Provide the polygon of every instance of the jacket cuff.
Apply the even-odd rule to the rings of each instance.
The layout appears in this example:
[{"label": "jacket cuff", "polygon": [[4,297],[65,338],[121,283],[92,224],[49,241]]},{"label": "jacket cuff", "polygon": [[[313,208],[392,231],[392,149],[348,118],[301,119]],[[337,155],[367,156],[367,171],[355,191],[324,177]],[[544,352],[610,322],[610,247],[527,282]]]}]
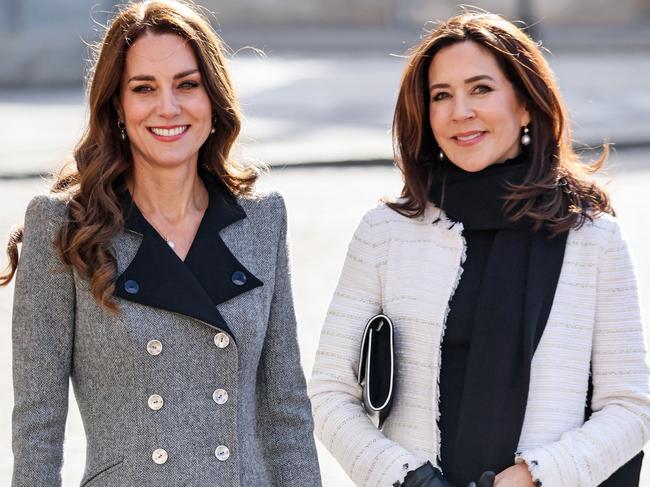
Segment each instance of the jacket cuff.
[{"label": "jacket cuff", "polygon": [[389,487],[401,487],[403,484],[406,477],[409,472],[416,470],[426,464],[426,461],[417,458],[413,456],[410,458],[404,458],[393,466],[387,474],[387,478],[393,480]]},{"label": "jacket cuff", "polygon": [[553,471],[558,472],[558,466],[551,455],[541,449],[533,449],[533,450],[522,452],[516,452],[515,457],[515,464],[524,463],[526,464],[531,475],[533,482],[536,487],[559,487],[563,485],[560,478],[556,478],[550,473]]}]

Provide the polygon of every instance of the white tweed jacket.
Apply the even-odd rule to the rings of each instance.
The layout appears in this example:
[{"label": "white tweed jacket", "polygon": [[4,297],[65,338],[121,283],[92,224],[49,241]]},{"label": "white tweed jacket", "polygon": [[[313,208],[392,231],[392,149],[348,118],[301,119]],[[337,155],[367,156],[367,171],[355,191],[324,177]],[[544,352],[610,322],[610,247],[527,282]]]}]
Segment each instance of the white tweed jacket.
[{"label": "white tweed jacket", "polygon": [[[318,438],[331,451],[353,481],[359,486],[390,486],[427,460],[437,463],[441,435],[437,427],[439,390],[440,348],[450,299],[461,277],[465,251],[462,225],[450,222],[441,211],[431,205],[421,218],[411,220],[382,205],[364,215],[350,244],[344,267],[324,324],[309,389]],[[547,325],[532,361],[529,396],[518,451],[513,453],[513,463],[526,462],[534,479],[546,487],[595,487],[641,450],[650,436],[650,387],[636,279],[630,255],[615,218],[606,215],[570,233],[559,280]],[[382,432],[376,429],[364,413],[356,373],[361,334],[367,319],[383,310],[396,324],[396,356],[397,366],[396,401]],[[592,418],[584,423],[584,416],[590,366],[593,376]]]}]

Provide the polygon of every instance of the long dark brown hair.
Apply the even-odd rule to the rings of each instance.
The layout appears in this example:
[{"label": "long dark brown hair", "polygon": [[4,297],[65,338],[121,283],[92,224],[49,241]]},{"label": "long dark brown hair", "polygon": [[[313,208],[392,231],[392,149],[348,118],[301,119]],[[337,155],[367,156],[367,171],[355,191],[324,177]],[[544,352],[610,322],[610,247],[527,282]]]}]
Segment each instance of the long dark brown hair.
[{"label": "long dark brown hair", "polygon": [[539,47],[528,35],[512,23],[495,14],[468,11],[442,22],[411,50],[406,68],[403,74],[393,121],[393,143],[395,162],[402,172],[404,181],[401,200],[386,203],[394,210],[406,216],[415,217],[422,215],[427,204],[432,172],[441,162],[435,157],[439,152],[439,147],[433,135],[429,119],[428,71],[432,60],[438,51],[455,43],[470,41],[486,48],[492,53],[520,99],[529,111],[531,120],[529,126],[532,141],[527,149],[531,160],[530,167],[522,185],[514,186],[505,200],[505,210],[512,220],[531,218],[536,230],[545,226],[553,235],[579,226],[600,213],[614,213],[607,192],[593,180],[592,174],[603,165],[608,155],[608,145],[598,159],[591,165],[582,164],[573,149],[571,130],[567,122],[566,110],[552,72]]},{"label": "long dark brown hair", "polygon": [[[74,161],[55,176],[51,191],[62,194],[68,202],[69,217],[61,226],[54,243],[63,263],[75,269],[81,277],[89,280],[91,291],[98,303],[108,310],[117,312],[117,307],[112,297],[117,268],[115,258],[109,249],[111,239],[123,230],[123,219],[117,196],[130,176],[132,162],[129,144],[121,140],[116,103],[128,49],[145,33],[159,34],[172,33],[186,40],[196,56],[204,85],[212,105],[213,119],[216,132],[210,135],[199,151],[198,163],[202,169],[216,176],[227,189],[236,195],[251,194],[260,171],[253,165],[242,165],[230,159],[230,151],[240,132],[241,117],[239,108],[225,64],[222,42],[198,8],[188,1],[149,0],[129,4],[118,11],[94,53],[94,63],[88,77],[89,122],[74,152]],[[22,240],[23,231],[21,227],[11,234],[7,250],[10,261],[8,270],[0,276],[0,285],[8,284],[15,273],[18,261],[18,245]]]}]

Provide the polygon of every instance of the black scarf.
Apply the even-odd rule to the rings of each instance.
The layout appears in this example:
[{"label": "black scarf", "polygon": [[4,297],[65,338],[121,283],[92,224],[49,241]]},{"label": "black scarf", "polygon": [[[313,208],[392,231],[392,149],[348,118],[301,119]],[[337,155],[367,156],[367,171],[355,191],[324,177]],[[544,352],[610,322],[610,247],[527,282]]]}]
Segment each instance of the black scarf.
[{"label": "black scarf", "polygon": [[467,473],[463,485],[478,478],[484,470],[502,471],[513,464],[526,410],[530,378],[531,361],[548,319],[562,265],[568,232],[551,239],[545,229],[533,233],[531,221],[525,220],[513,222],[504,215],[502,198],[511,191],[507,184],[522,184],[528,168],[527,156],[521,155],[502,164],[496,164],[476,173],[468,173],[448,162],[434,170],[430,195],[431,200],[445,211],[452,221],[461,222],[466,230],[495,230],[495,237],[486,265],[477,300],[469,351],[454,454],[454,471]]}]

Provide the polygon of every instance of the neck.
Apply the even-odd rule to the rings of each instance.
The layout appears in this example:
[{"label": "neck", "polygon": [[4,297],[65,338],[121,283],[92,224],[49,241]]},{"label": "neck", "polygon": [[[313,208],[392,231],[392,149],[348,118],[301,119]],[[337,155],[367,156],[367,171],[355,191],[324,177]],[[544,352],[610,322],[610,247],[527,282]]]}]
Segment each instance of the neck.
[{"label": "neck", "polygon": [[132,179],[128,185],[134,201],[138,207],[145,215],[156,216],[168,223],[174,224],[183,220],[191,213],[205,210],[208,204],[208,193],[198,174],[196,165],[188,165],[162,170],[145,166],[134,164]]}]

